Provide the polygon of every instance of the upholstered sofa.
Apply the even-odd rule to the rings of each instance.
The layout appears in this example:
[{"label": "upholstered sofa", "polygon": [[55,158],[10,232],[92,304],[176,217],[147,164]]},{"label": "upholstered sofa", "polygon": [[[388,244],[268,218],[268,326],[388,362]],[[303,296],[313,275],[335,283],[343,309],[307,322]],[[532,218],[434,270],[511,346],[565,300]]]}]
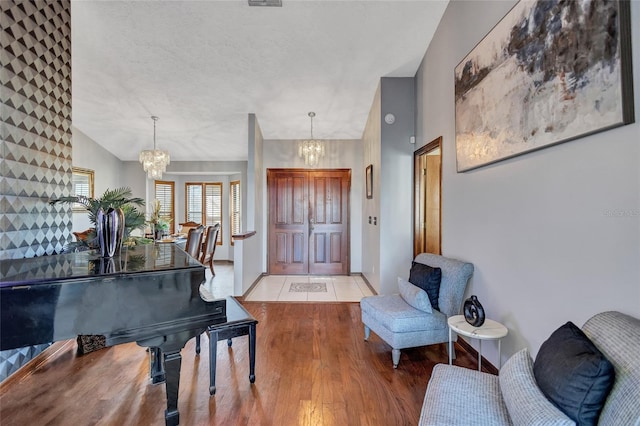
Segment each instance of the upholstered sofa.
[{"label": "upholstered sofa", "polygon": [[[546,397],[539,385],[538,354],[535,363],[525,348],[515,354],[505,363],[497,376],[446,364],[435,365],[425,396],[419,424],[424,425],[573,425],[577,424]],[[618,312],[605,312],[596,315],[585,323],[582,330],[587,337],[612,365],[615,373],[610,389],[603,394],[603,400],[596,416],[597,424],[609,426],[640,426],[640,320]]]}]

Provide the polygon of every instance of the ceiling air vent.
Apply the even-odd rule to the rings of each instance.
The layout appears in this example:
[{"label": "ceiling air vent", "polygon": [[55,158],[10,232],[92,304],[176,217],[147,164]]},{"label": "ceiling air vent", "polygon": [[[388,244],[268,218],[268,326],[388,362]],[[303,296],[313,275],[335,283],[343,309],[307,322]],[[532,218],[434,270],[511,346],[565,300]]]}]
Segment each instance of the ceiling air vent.
[{"label": "ceiling air vent", "polygon": [[274,7],[281,7],[282,5],[282,0],[248,0],[248,5],[251,6],[260,6],[265,7],[263,6]]}]

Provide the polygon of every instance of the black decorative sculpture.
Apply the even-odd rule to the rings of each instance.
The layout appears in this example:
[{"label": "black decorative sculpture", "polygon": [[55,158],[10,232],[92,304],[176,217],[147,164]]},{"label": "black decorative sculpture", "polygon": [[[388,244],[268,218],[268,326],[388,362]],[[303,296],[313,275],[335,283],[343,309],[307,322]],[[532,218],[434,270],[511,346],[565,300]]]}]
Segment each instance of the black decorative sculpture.
[{"label": "black decorative sculpture", "polygon": [[465,301],[463,307],[465,320],[471,325],[475,327],[480,327],[484,323],[485,319],[485,313],[483,308],[481,304],[475,295],[473,295]]}]

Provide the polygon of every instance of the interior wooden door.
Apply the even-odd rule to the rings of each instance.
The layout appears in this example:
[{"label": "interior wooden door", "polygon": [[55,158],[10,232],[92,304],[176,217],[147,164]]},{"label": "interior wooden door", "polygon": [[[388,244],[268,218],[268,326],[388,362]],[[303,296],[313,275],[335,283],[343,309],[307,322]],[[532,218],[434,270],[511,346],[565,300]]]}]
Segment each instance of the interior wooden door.
[{"label": "interior wooden door", "polygon": [[421,148],[414,153],[414,255],[425,252],[437,254],[441,254],[441,146],[442,138],[440,137]]},{"label": "interior wooden door", "polygon": [[268,236],[269,244],[268,261],[270,274],[349,274],[349,208],[350,170],[312,170],[268,169],[267,174],[267,181],[269,204],[269,219]]},{"label": "interior wooden door", "polygon": [[309,185],[309,274],[347,274],[349,270],[349,235],[348,216],[350,176],[350,171],[316,171],[310,172]]},{"label": "interior wooden door", "polygon": [[268,170],[267,175],[267,182],[269,197],[269,250],[268,254],[270,274],[308,274],[308,173],[304,171],[292,171],[282,170],[275,172]]}]

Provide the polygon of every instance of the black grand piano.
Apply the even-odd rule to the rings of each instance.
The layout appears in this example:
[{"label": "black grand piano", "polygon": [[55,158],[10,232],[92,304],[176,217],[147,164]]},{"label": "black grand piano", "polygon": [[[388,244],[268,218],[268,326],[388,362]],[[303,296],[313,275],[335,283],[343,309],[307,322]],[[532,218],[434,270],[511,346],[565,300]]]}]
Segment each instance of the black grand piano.
[{"label": "black grand piano", "polygon": [[158,244],[123,248],[119,256],[111,258],[101,258],[99,253],[88,251],[25,259],[0,261],[0,349],[4,350],[74,338],[78,335],[104,335],[108,346],[135,341],[141,346],[150,348],[155,357],[150,374],[155,383],[165,380],[167,403],[165,418],[167,426],[179,424],[178,395],[181,361],[180,351],[188,340],[204,332],[207,326],[226,321],[225,300],[204,301],[200,296],[199,287],[205,280],[205,267],[174,244]]}]

